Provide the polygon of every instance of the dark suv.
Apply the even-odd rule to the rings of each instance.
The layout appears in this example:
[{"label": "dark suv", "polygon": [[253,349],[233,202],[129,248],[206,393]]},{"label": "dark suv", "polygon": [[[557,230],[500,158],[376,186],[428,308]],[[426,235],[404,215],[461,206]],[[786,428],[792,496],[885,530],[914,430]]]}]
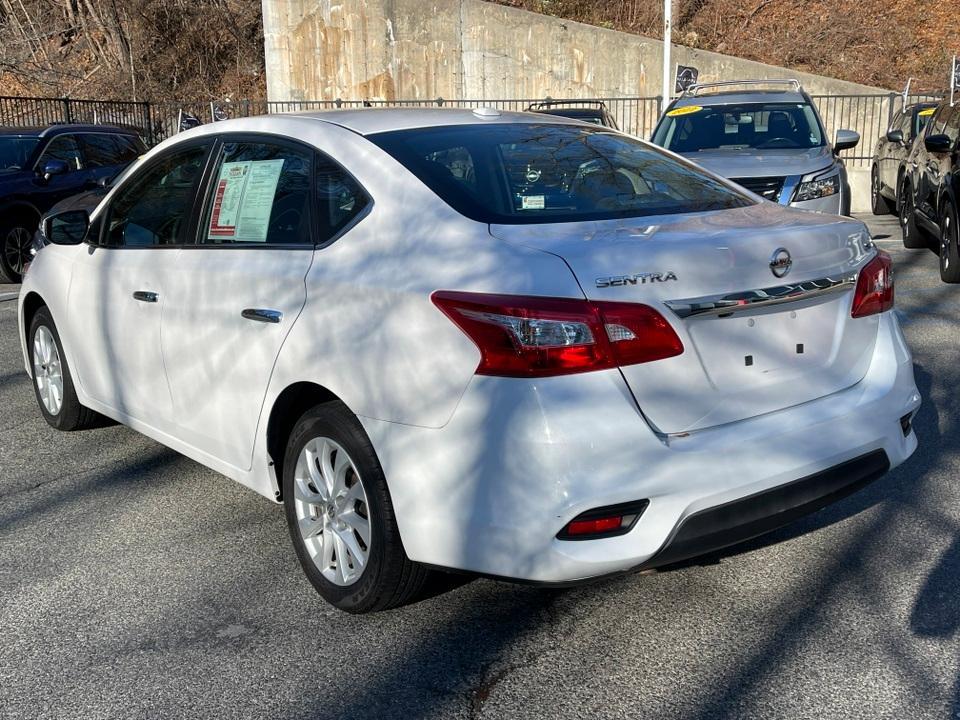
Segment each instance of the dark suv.
[{"label": "dark suv", "polygon": [[44,128],[0,128],[0,281],[20,282],[25,262],[29,262],[33,236],[42,214],[59,201],[109,180],[145,151],[146,147],[135,131],[111,126],[89,125],[57,125]]},{"label": "dark suv", "polygon": [[960,196],[960,104],[954,105],[945,102],[940,104],[926,126],[922,139],[914,144],[907,162],[901,191],[900,216],[904,245],[909,248],[918,248],[927,246],[927,234],[939,240],[941,280],[951,283],[960,283],[960,253],[958,249],[958,200]]},{"label": "dark suv", "polygon": [[895,114],[886,133],[879,138],[874,153],[871,171],[871,201],[873,213],[877,215],[888,214],[899,206],[899,197],[900,183],[906,163],[916,137],[921,134],[937,106],[937,102],[925,102],[908,105]]},{"label": "dark suv", "polygon": [[604,102],[598,101],[578,99],[568,100],[558,100],[548,99],[529,106],[525,111],[566,117],[610,128],[614,130],[619,130],[616,122]]}]

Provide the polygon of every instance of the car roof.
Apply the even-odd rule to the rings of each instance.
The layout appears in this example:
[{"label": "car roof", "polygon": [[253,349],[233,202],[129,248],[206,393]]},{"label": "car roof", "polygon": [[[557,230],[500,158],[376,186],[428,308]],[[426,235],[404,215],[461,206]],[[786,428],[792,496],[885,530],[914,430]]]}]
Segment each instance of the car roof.
[{"label": "car roof", "polygon": [[803,92],[775,90],[753,90],[748,92],[740,91],[712,92],[690,96],[680,96],[672,107],[699,106],[714,106],[772,102],[779,103],[809,104],[809,99]]},{"label": "car roof", "polygon": [[119,126],[98,124],[91,124],[66,123],[44,126],[30,126],[18,127],[12,126],[0,127],[0,135],[43,138],[66,133],[81,132],[113,133],[131,135],[137,135],[136,130]]},{"label": "car roof", "polygon": [[[337,110],[289,114],[295,117],[310,118],[338,125],[362,135],[368,135],[382,132],[411,129],[457,125],[520,124],[542,124],[546,122],[553,124],[579,124],[578,121],[558,115],[550,115],[549,119],[538,113],[504,111],[488,108],[363,108],[361,109]],[[231,121],[220,121],[219,126]]]}]

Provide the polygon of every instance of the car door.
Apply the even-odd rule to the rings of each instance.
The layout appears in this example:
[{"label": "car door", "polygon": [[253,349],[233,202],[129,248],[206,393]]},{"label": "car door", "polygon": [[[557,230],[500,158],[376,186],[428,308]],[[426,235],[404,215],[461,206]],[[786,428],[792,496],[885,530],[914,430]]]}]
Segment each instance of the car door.
[{"label": "car door", "polygon": [[[877,149],[878,169],[880,181],[883,186],[891,186],[890,178],[891,174],[891,165],[893,164],[896,153],[896,143],[891,142],[887,137],[886,133],[879,138]],[[888,130],[895,130],[900,129],[903,116],[902,111],[898,111],[889,126]]]},{"label": "car door", "polygon": [[[34,187],[31,193],[31,201],[38,210],[45,212],[55,204],[83,190],[87,182],[88,177],[86,173],[81,150],[76,136],[72,134],[59,134],[49,140],[34,165],[35,176],[33,181]],[[67,172],[44,177],[44,166],[51,160],[63,161],[67,167]]]},{"label": "car door", "polygon": [[218,143],[194,244],[184,249],[178,262],[178,272],[167,283],[162,332],[163,356],[172,395],[178,438],[238,469],[250,468],[256,425],[278,351],[306,300],[305,277],[313,259],[318,217],[313,200],[314,149],[273,135],[227,135]]},{"label": "car door", "polygon": [[947,196],[947,185],[960,171],[958,164],[960,160],[960,110],[955,106],[954,111],[946,123],[943,132],[952,139],[951,151],[943,155],[941,161],[941,181],[938,187],[936,200],[937,220],[942,222],[944,210],[944,203]]},{"label": "car door", "polygon": [[177,257],[187,234],[212,141],[203,140],[177,144],[126,178],[92,220],[91,235],[95,240],[75,262],[69,293],[69,311],[77,378],[86,395],[109,410],[163,430],[169,430],[172,402],[163,365],[161,346],[161,319],[169,278],[177,274]]},{"label": "car door", "polygon": [[[931,153],[924,148],[922,159],[920,162],[917,207],[931,226],[939,226],[939,215],[937,205],[939,190],[944,174],[949,168],[949,155],[942,153]],[[949,134],[949,129],[953,123],[953,119],[958,109],[944,104],[931,125],[930,134]]]}]

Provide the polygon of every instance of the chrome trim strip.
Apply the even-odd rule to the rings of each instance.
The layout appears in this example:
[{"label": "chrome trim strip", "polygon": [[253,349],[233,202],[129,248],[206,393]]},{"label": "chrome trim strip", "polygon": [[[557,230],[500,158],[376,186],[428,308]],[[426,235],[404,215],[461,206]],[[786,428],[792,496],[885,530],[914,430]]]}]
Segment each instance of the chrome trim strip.
[{"label": "chrome trim strip", "polygon": [[837,277],[804,281],[760,289],[686,299],[665,301],[665,305],[681,318],[705,314],[732,314],[737,311],[750,310],[799,301],[852,289],[856,284],[858,272],[849,272]]}]

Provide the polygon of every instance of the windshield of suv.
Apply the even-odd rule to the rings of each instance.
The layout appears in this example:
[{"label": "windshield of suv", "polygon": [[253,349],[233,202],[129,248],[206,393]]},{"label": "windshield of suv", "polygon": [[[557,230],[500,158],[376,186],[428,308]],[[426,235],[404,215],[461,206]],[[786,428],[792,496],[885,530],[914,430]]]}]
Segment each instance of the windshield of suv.
[{"label": "windshield of suv", "polygon": [[657,129],[652,142],[675,152],[686,153],[708,150],[769,149],[807,149],[824,146],[824,138],[822,129],[813,108],[805,103],[751,103],[738,105],[698,106],[683,106],[669,110]]},{"label": "windshield of suv", "polygon": [[377,134],[367,137],[403,164],[455,210],[479,222],[508,224],[580,221],[684,213],[752,206],[753,200],[716,180],[694,166],[670,157],[655,147],[608,130],[577,125],[506,123],[482,126],[476,124],[415,129]]},{"label": "windshield of suv", "polygon": [[34,137],[0,137],[0,172],[20,170],[24,168],[29,157],[40,140]]}]

